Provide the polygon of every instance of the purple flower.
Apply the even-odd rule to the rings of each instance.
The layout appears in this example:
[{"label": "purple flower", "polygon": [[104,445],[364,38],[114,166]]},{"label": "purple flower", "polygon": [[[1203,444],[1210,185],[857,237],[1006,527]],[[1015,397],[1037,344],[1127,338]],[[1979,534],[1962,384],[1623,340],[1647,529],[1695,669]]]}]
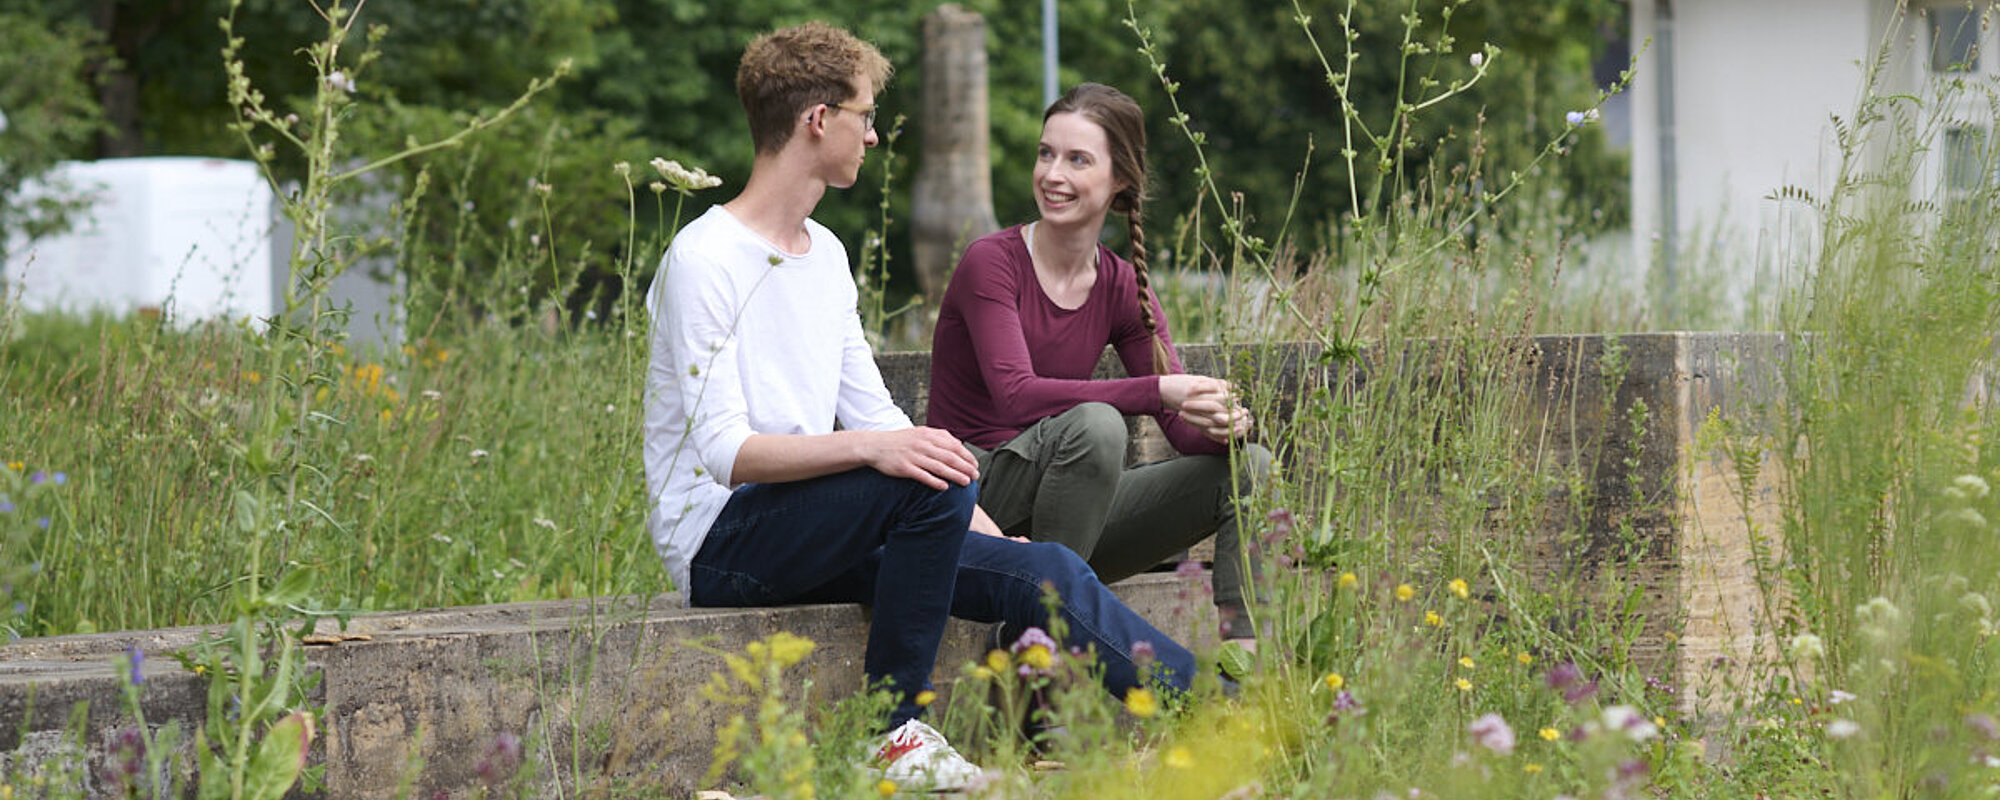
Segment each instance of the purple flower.
[{"label": "purple flower", "polygon": [[1205,571],[1201,562],[1190,559],[1179,563],[1176,568],[1175,572],[1177,576],[1186,579],[1193,579],[1201,577]]},{"label": "purple flower", "polygon": [[1591,697],[1598,691],[1599,685],[1595,679],[1573,687],[1563,693],[1564,700],[1573,705]]},{"label": "purple flower", "polygon": [[66,473],[60,472],[53,473],[53,483],[56,485],[65,485],[67,480]]},{"label": "purple flower", "polygon": [[139,779],[144,769],[146,741],[137,728],[126,728],[119,731],[112,741],[105,765],[100,773],[104,782],[114,788],[114,794],[121,796],[138,796],[140,792]]},{"label": "purple flower", "polygon": [[50,527],[51,521],[49,517],[41,517],[36,520],[37,527],[47,530]]},{"label": "purple flower", "polygon": [[2000,723],[1996,723],[1994,717],[1984,714],[1973,713],[1965,716],[1964,721],[1966,725],[1984,736],[1987,740],[2000,740]]},{"label": "purple flower", "polygon": [[519,737],[509,732],[499,733],[485,752],[483,758],[475,767],[475,772],[483,782],[490,786],[497,785],[511,777],[518,768],[522,760],[523,747]]},{"label": "purple flower", "polygon": [[31,484],[40,484],[48,481],[48,476],[46,472],[38,470],[30,474],[30,480]]},{"label": "purple flower", "polygon": [[1058,645],[1048,633],[1040,628],[1031,626],[1025,630],[1019,638],[1009,647],[1012,653],[1018,654],[1033,646],[1042,645],[1050,654],[1058,651]]},{"label": "purple flower", "polygon": [[1353,694],[1351,690],[1341,690],[1336,696],[1333,705],[1334,709],[1340,711],[1356,711],[1360,709],[1361,705]]},{"label": "purple flower", "polygon": [[1582,676],[1580,669],[1572,662],[1563,662],[1553,666],[1546,674],[1546,682],[1549,688],[1557,690],[1563,690],[1572,686],[1581,680]]},{"label": "purple flower", "polygon": [[12,503],[10,499],[0,495],[0,513],[11,513],[16,510],[16,506]]},{"label": "purple flower", "polygon": [[1156,659],[1155,647],[1150,641],[1138,640],[1133,643],[1131,657],[1136,666],[1142,669]]},{"label": "purple flower", "polygon": [[1468,731],[1476,743],[1499,755],[1510,755],[1515,748],[1516,740],[1514,732],[1503,717],[1497,713],[1488,713],[1474,720],[1468,727]]},{"label": "purple flower", "polygon": [[129,679],[132,686],[141,686],[145,682],[142,670],[144,661],[144,652],[135,644],[128,649]]}]

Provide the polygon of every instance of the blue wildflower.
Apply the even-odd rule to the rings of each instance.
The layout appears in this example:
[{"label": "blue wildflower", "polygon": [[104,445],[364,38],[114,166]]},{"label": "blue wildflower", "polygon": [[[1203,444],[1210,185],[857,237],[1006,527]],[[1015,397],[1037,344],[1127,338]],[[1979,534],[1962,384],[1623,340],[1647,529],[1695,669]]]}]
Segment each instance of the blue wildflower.
[{"label": "blue wildflower", "polygon": [[41,484],[48,480],[48,476],[46,472],[38,470],[30,474],[30,482],[33,484]]},{"label": "blue wildflower", "polygon": [[144,659],[144,653],[136,644],[128,648],[129,670],[129,681],[134,686],[144,685],[144,679],[142,670]]},{"label": "blue wildflower", "polygon": [[49,517],[41,517],[36,520],[37,526],[43,529],[48,529],[52,523]]},{"label": "blue wildflower", "polygon": [[16,507],[9,498],[0,495],[0,513],[11,513],[16,510]]},{"label": "blue wildflower", "polygon": [[53,483],[56,485],[62,485],[66,484],[67,478],[66,473],[62,472],[55,472],[52,477]]}]

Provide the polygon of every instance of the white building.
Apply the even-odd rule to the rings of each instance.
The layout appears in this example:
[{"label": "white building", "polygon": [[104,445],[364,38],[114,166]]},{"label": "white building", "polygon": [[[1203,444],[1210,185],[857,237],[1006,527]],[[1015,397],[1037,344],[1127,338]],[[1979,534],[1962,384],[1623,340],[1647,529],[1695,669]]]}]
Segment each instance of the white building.
[{"label": "white building", "polygon": [[1938,103],[1938,84],[1956,78],[1994,79],[2000,58],[1989,17],[1993,0],[1904,0],[1841,0],[1631,0],[1632,46],[1639,54],[1628,98],[1632,157],[1632,258],[1656,272],[1656,285],[1690,274],[1727,279],[1725,298],[1768,297],[1788,276],[1773,274],[1796,239],[1803,208],[1771,198],[1785,186],[1820,194],[1836,180],[1840,156],[1833,119],[1851,120],[1864,92],[1868,67],[1880,52],[1887,55],[1875,92],[1920,98],[1924,114],[1940,120],[1912,192],[1915,199],[1932,199],[1985,181],[1986,145],[1993,118],[1983,102]]}]

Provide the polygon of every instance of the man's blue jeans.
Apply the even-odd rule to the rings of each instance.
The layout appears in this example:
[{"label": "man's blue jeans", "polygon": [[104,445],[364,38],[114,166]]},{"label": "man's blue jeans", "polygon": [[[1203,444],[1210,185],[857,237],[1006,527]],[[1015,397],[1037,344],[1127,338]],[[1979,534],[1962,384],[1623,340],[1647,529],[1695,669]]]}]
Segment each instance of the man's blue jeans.
[{"label": "man's blue jeans", "polygon": [[1054,585],[1069,633],[1065,646],[1094,647],[1105,670],[1105,686],[1119,697],[1142,681],[1132,654],[1134,643],[1148,641],[1156,652],[1153,678],[1173,689],[1186,690],[1194,673],[1194,656],[1121,603],[1071,550],[1052,543],[1030,544],[967,533],[978,484],[939,490],[862,468],[806,481],[739,486],[715,521],[690,567],[690,600],[696,606],[761,606],[825,602],[859,602],[874,606],[863,669],[872,685],[889,679],[901,699],[890,720],[891,728],[921,713],[915,695],[927,686],[947,615],[983,622],[1006,622],[1011,630],[1048,625],[1041,584]]}]

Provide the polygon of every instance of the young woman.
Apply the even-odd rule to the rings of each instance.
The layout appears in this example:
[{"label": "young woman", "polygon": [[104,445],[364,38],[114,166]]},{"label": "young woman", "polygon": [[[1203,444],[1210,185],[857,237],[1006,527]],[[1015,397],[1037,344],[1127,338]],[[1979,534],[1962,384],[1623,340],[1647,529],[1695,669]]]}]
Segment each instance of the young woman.
[{"label": "young woman", "polygon": [[[1084,557],[1105,583],[1145,570],[1213,533],[1216,537],[1215,597],[1226,638],[1255,637],[1243,620],[1245,563],[1239,541],[1234,501],[1268,470],[1270,454],[1254,444],[1241,449],[1234,475],[1228,449],[1251,433],[1251,415],[1235,403],[1227,381],[1183,373],[1147,271],[1142,212],[1146,175],[1143,113],[1133,99],[1107,86],[1083,83],[1047,109],[1033,177],[1039,220],[982,237],[968,247],[949,283],[935,330],[927,424],[945,429],[968,444],[978,459],[981,484],[978,503],[1007,534],[1063,543]],[[1127,415],[1153,415],[1181,457],[1126,469]],[[1124,214],[1131,246],[1129,262],[1099,243],[1107,212]],[[1094,368],[1107,344],[1116,348],[1130,378],[1092,381]]]}]

